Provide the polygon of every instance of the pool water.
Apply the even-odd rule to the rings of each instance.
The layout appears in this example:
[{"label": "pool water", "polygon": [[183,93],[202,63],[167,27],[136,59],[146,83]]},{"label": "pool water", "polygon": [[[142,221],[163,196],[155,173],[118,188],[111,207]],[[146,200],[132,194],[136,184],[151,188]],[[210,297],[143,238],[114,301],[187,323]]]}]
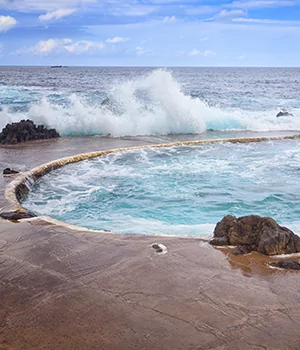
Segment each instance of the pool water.
[{"label": "pool water", "polygon": [[286,226],[300,233],[300,184],[299,180],[300,166],[299,139],[243,144],[220,143],[164,148],[154,148],[115,153],[102,157],[68,165],[41,178],[34,186],[28,196],[22,203],[25,208],[39,215],[47,215],[65,222],[92,229],[103,229],[125,234],[131,233],[138,234],[207,235],[212,234],[215,224],[228,214],[239,216],[253,214],[272,217],[280,224]]}]

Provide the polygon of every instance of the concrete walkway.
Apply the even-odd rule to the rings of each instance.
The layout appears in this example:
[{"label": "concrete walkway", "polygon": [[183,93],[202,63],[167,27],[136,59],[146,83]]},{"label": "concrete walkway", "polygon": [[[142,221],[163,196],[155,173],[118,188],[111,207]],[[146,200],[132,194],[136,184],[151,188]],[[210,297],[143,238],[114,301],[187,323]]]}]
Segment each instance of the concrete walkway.
[{"label": "concrete walkway", "polygon": [[[300,349],[300,278],[297,272],[271,269],[266,266],[270,258],[254,254],[244,257],[227,258],[228,250],[216,250],[200,239],[189,239],[166,237],[129,236],[105,233],[101,234],[54,225],[38,219],[16,224],[0,220],[0,349],[56,349],[121,349],[147,349],[151,350],[200,349],[236,350],[253,349]],[[90,151],[149,143],[149,140],[115,140],[91,138],[76,138],[32,143],[21,146],[0,148],[0,166],[29,170],[39,164],[65,156]],[[163,255],[156,254],[151,245],[155,242],[167,245],[168,253]],[[5,178],[1,177],[0,207],[7,205],[3,195],[4,185],[14,177]]]}]

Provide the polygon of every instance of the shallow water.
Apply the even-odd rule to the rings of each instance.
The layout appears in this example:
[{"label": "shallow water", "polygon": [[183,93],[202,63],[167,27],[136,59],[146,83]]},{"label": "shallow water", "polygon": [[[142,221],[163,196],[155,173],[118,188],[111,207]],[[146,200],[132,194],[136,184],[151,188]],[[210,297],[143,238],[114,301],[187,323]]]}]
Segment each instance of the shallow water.
[{"label": "shallow water", "polygon": [[272,217],[282,224],[300,233],[299,208],[300,185],[297,179],[300,170],[299,139],[246,144],[233,144],[225,143],[195,146],[188,146],[159,149],[145,149],[113,154],[103,157],[66,166],[47,175],[38,181],[23,204],[28,209],[40,215],[46,215],[77,225],[95,229],[105,229],[121,233],[196,235],[211,234],[215,225],[223,216],[230,214],[238,216],[253,214]]}]

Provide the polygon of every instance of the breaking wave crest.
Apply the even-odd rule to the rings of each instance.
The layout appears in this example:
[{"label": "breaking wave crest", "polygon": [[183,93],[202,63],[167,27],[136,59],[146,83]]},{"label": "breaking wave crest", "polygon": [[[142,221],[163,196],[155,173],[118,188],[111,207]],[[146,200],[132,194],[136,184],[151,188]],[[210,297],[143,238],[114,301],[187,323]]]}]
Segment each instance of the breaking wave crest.
[{"label": "breaking wave crest", "polygon": [[[36,91],[31,91],[27,89],[9,89],[5,86],[1,88],[7,96],[0,112],[0,127],[4,127],[7,123],[29,118],[38,124],[57,129],[61,135],[110,135],[114,137],[163,134],[198,134],[210,129],[217,130],[243,130],[262,131],[285,130],[300,130],[300,109],[293,109],[294,117],[276,118],[277,110],[266,110],[262,109],[257,111],[233,108],[219,108],[215,106],[210,106],[202,99],[185,94],[181,85],[175,79],[169,71],[158,69],[145,76],[114,84],[105,91],[98,93],[88,92],[84,94],[63,92],[55,93],[44,90]],[[106,98],[107,104],[100,104]]]}]

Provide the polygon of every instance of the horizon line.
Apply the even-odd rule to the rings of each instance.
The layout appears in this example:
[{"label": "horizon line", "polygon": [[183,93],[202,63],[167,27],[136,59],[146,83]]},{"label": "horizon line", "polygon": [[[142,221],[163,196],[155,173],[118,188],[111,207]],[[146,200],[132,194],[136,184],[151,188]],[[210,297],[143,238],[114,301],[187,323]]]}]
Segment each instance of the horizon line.
[{"label": "horizon line", "polygon": [[32,67],[55,68],[61,69],[66,68],[300,68],[300,66],[196,66],[190,65],[192,66],[176,65],[152,65],[154,66],[148,65],[123,65],[125,66],[119,65],[91,65],[87,66],[83,65],[44,65],[40,64],[34,65],[10,65],[0,64],[0,68],[3,67]]}]

